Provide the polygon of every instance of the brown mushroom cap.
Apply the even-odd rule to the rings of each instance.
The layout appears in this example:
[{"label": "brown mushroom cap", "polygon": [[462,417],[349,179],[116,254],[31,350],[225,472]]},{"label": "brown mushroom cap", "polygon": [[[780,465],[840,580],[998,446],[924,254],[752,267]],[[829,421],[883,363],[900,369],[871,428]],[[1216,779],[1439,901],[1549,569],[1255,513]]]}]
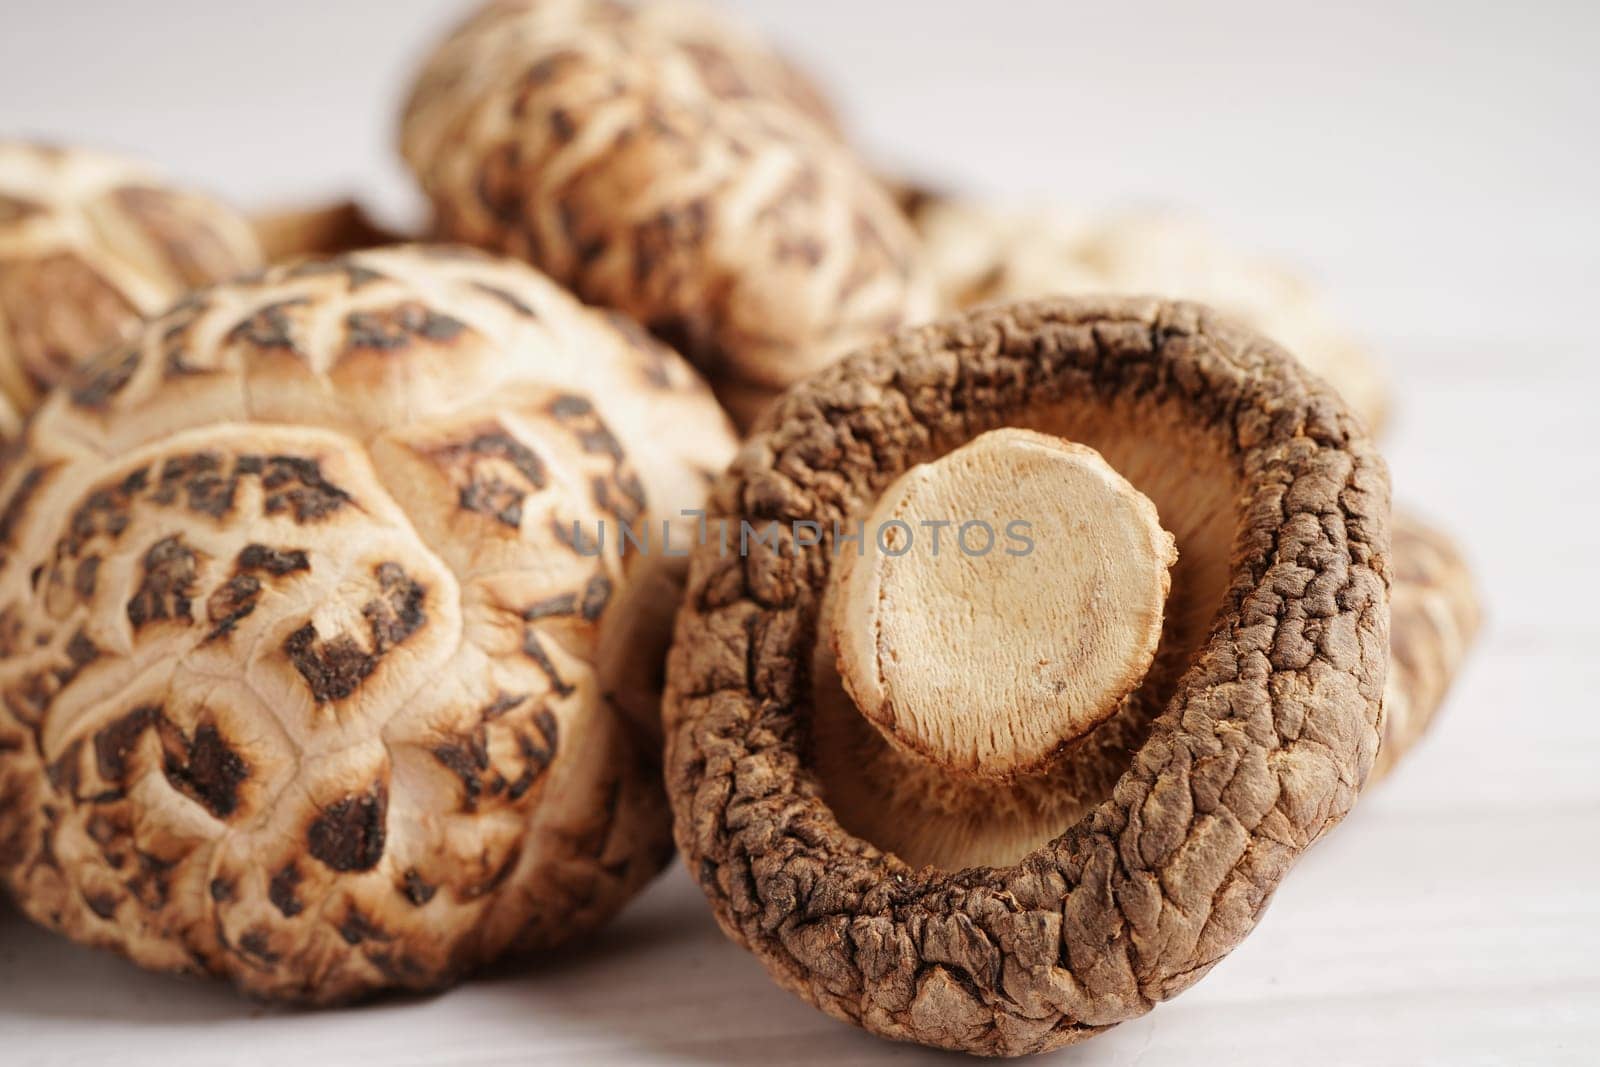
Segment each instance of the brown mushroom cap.
[{"label": "brown mushroom cap", "polygon": [[[158,312],[191,288],[223,280],[259,267],[261,257],[250,228],[241,216],[209,198],[172,189],[134,162],[90,151],[0,141],[0,404],[24,415],[78,364],[117,339],[141,317]],[[8,438],[16,432],[18,419],[0,416],[0,431]]]},{"label": "brown mushroom cap", "polygon": [[[816,523],[831,531],[815,546],[800,538],[723,557],[714,544],[697,551],[669,665],[667,782],[679,845],[727,931],[757,954],[779,982],[834,1015],[885,1036],[985,1054],[1022,1054],[1081,1040],[1186,989],[1248,933],[1296,857],[1348,811],[1375,761],[1387,653],[1388,487],[1386,470],[1357,421],[1333,393],[1272,344],[1193,304],[1127,299],[1045,301],[983,311],[888,338],[790,392],[714,492],[711,513],[738,523]],[[1088,444],[1153,502],[1179,548],[1162,642],[1143,685],[1052,772],[1048,794],[1066,820],[1052,839],[1005,866],[915,866],[841,822],[826,753],[839,753],[812,670],[836,544],[832,524],[849,527],[902,472],[1008,424]],[[872,750],[853,751],[858,780]]]},{"label": "brown mushroom cap", "polygon": [[590,302],[619,309],[675,345],[718,385],[748,396],[751,408],[865,340],[933,313],[933,294],[917,258],[912,230],[890,196],[824,122],[790,67],[698,5],[650,2],[628,5],[597,0],[515,0],[488,5],[437,49],[416,81],[402,124],[402,151],[434,205],[442,235],[526,258]]},{"label": "brown mushroom cap", "polygon": [[403,248],[276,268],[257,278],[200,291],[97,360],[32,419],[0,482],[0,877],[27,915],[84,943],[118,948],[143,966],[213,972],[258,995],[329,1003],[388,987],[430,988],[507,950],[538,948],[579,935],[605,919],[661,866],[669,851],[653,743],[616,707],[649,683],[676,597],[671,574],[620,548],[615,524],[670,516],[697,503],[734,444],[707,388],[671,351],[588,310],[530,268],[457,248]]}]

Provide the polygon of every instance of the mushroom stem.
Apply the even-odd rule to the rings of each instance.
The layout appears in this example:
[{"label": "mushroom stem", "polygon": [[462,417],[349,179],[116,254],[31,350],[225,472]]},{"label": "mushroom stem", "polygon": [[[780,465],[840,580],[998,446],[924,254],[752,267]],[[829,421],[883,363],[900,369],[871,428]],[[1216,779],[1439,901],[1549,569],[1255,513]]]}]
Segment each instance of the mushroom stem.
[{"label": "mushroom stem", "polygon": [[858,551],[843,551],[834,565],[831,638],[841,680],[858,709],[893,745],[956,774],[997,779],[1044,770],[1064,749],[1111,716],[1147,673],[1157,649],[1176,550],[1152,503],[1089,447],[1031,431],[1005,428],[981,435],[960,449],[907,471],[882,494],[868,518]]}]

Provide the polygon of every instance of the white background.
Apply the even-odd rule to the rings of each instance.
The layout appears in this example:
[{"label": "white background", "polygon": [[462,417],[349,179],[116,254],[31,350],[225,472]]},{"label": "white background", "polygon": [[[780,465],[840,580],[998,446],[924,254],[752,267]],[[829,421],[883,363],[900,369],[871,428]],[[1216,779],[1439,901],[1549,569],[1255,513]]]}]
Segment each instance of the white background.
[{"label": "white background", "polygon": [[[1093,206],[1160,200],[1200,211],[1240,243],[1289,257],[1315,277],[1396,374],[1398,415],[1388,443],[1398,499],[1456,531],[1484,578],[1489,627],[1434,736],[1288,880],[1258,932],[1190,993],[1058,1059],[1061,1063],[1165,1063],[1594,1062],[1600,1055],[1600,588],[1597,283],[1600,279],[1600,6],[1588,3],[1112,4],[747,0],[736,5],[826,77],[876,158],[952,187]],[[592,945],[531,968],[501,972],[435,999],[306,1016],[276,1014],[208,984],[142,975],[118,960],[72,948],[0,910],[0,1063],[512,1063],[538,1061],[856,1062],[926,1057],[827,1020],[773,986],[752,959],[722,939],[685,874],[675,868]],[[24,134],[126,150],[251,208],[358,192],[398,221],[420,211],[392,152],[398,98],[419,51],[464,10],[451,0],[204,2],[197,0],[4,0],[0,5],[0,136]]]}]

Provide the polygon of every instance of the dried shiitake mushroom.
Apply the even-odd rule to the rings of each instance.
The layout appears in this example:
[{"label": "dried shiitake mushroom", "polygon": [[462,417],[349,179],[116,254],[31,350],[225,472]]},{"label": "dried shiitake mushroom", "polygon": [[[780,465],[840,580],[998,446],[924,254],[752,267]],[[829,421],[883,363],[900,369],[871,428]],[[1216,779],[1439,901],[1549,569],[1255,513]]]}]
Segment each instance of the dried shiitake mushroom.
[{"label": "dried shiitake mushroom", "polygon": [[488,5],[438,48],[415,84],[403,121],[402,150],[433,204],[442,235],[527,258],[588,301],[625,311],[701,367],[737,417],[746,417],[787,386],[870,338],[933,313],[933,295],[915,252],[915,236],[888,192],[840,140],[817,93],[777,56],[700,5],[647,0],[634,7],[605,0],[504,0]]},{"label": "dried shiitake mushroom", "polygon": [[259,996],[331,1003],[389,987],[429,988],[503,952],[548,946],[594,928],[661,867],[670,850],[654,741],[617,710],[659,671],[675,596],[661,550],[623,553],[619,531],[698,505],[711,472],[726,464],[734,441],[708,389],[679,358],[640,331],[588,310],[531,268],[462,249],[416,247],[304,262],[193,294],[51,396],[30,423],[0,483],[0,879],[30,917],[83,943],[117,948],[145,967],[212,972]]},{"label": "dried shiitake mushroom", "polygon": [[173,189],[134,162],[91,151],[0,141],[0,436],[13,437],[19,422],[73,367],[114,341],[143,316],[157,313],[190,288],[226,279],[260,266],[260,253],[248,225],[240,215],[204,196]]},{"label": "dried shiitake mushroom", "polygon": [[1482,610],[1471,572],[1454,543],[1447,536],[1398,510],[1392,520],[1391,655],[1384,700],[1385,712],[1382,743],[1373,776],[1378,779],[1388,774],[1416,743],[1431,724],[1463,662],[1482,621]]},{"label": "dried shiitake mushroom", "polygon": [[1328,380],[1374,431],[1381,427],[1387,410],[1387,384],[1368,353],[1339,326],[1310,285],[1278,265],[1239,253],[1195,220],[1168,213],[1145,211],[1098,219],[1077,217],[1061,212],[1012,212],[954,198],[926,194],[902,198],[917,228],[944,307],[956,310],[991,303],[1079,293],[1160,293],[1203,302],[1228,312],[1288,349],[1310,369]]},{"label": "dried shiitake mushroom", "polygon": [[[1360,422],[1328,387],[1270,342],[1194,304],[1119,298],[1053,300],[986,310],[884,339],[786,394],[713,493],[710,517],[748,534],[735,552],[710,539],[696,551],[668,670],[666,775],[679,845],[727,933],[754,951],[779,982],[831,1014],[885,1036],[976,1053],[1021,1055],[1082,1040],[1188,988],[1247,935],[1298,855],[1347,813],[1375,763],[1388,651],[1388,474]],[[930,526],[947,522],[943,555],[932,555]]]}]

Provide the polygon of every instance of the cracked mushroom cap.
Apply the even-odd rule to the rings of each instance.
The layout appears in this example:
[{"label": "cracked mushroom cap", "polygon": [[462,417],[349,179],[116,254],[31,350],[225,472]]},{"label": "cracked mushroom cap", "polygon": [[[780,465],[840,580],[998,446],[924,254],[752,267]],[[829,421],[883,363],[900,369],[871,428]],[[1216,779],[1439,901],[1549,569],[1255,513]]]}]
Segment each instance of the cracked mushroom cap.
[{"label": "cracked mushroom cap", "polygon": [[331,1003],[389,987],[430,988],[506,951],[536,949],[580,935],[604,920],[662,866],[670,848],[653,741],[619,708],[655,680],[677,589],[641,552],[623,556],[615,528],[695,506],[734,442],[706,386],[671,351],[588,310],[528,267],[453,248],[405,248],[288,266],[192,295],[54,394],[30,423],[0,485],[0,876],[26,914],[82,943],[117,948],[145,967],[212,972],[259,996]]},{"label": "cracked mushroom cap", "polygon": [[134,162],[96,152],[0,141],[0,408],[0,431],[9,439],[45,392],[65,378],[74,367],[114,341],[142,317],[156,313],[190,289],[230,278],[260,266],[260,254],[248,223],[233,211],[204,196],[172,189]]},{"label": "cracked mushroom cap", "polygon": [[[697,550],[668,668],[666,777],[679,845],[726,932],[755,953],[780,983],[832,1015],[892,1038],[995,1056],[1043,1051],[1086,1038],[1188,988],[1248,934],[1295,859],[1348,811],[1375,763],[1388,652],[1388,477],[1360,423],[1333,393],[1275,345],[1194,304],[1116,298],[1050,300],[982,311],[887,338],[789,392],[714,491],[710,515],[757,528],[816,523],[825,535],[751,539],[746,553]],[[1038,771],[1017,760],[994,777],[908,750],[852,701],[836,627],[888,616],[837,603],[861,560],[839,567],[851,532],[925,464],[941,477],[997,432],[1023,430],[1090,448],[1150,506],[1177,547],[1174,566],[1142,505],[1120,488],[1126,518],[1085,517],[1148,533],[1136,577],[1112,575],[1107,604],[1123,589],[1169,586],[1155,655],[1109,714],[1093,701],[1062,704],[1057,761]],[[915,599],[882,647],[1002,682],[995,642],[933,644],[915,627]],[[1095,653],[1092,635],[1073,621],[1055,648],[1019,632],[1039,664],[1008,667],[1024,700],[1063,662]],[[1066,519],[1055,545],[1040,543],[1038,585],[1091,591],[1096,583],[1061,570],[1099,558]],[[1045,501],[1064,469],[994,474],[968,507]],[[927,600],[928,630],[968,638],[1024,604],[979,602],[964,618]],[[951,704],[943,714],[970,738],[1005,720],[1010,689],[976,691],[977,715]],[[925,563],[891,593],[920,595],[935,564]],[[999,563],[952,554],[937,566],[992,568]],[[1118,638],[1111,652],[1133,664],[1138,641]]]},{"label": "cracked mushroom cap", "polygon": [[442,235],[526,258],[590,302],[622,310],[684,352],[738,410],[749,410],[855,345],[933,313],[933,293],[915,253],[915,237],[893,198],[818,115],[823,107],[788,65],[699,5],[651,2],[628,5],[597,0],[502,0],[484,8],[435,51],[415,83],[402,123],[402,151],[433,204]]},{"label": "cracked mushroom cap", "polygon": [[1010,212],[982,204],[926,195],[906,198],[945,308],[955,309],[1056,295],[1091,293],[1160,293],[1203,302],[1225,311],[1285,347],[1313,372],[1327,379],[1375,432],[1381,428],[1388,410],[1388,385],[1369,354],[1340,326],[1315,289],[1281,265],[1241,253],[1194,219],[1158,211],[1133,212],[1104,218],[1077,217],[1063,212]]}]

